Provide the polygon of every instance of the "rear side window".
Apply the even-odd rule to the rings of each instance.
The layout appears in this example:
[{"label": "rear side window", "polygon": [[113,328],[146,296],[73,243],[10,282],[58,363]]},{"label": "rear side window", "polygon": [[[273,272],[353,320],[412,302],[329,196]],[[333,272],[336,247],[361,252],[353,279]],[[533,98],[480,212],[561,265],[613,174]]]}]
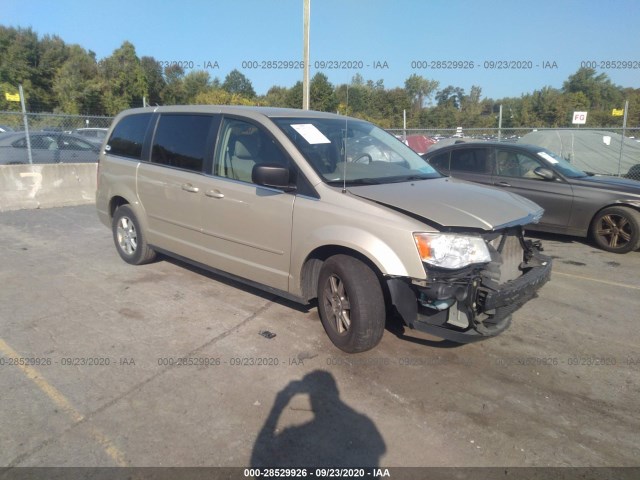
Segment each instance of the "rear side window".
[{"label": "rear side window", "polygon": [[482,148],[464,148],[466,149],[454,150],[451,153],[451,162],[450,167],[451,171],[455,171],[486,174],[490,173],[490,169],[488,167],[488,149]]},{"label": "rear side window", "polygon": [[151,117],[151,113],[147,113],[127,116],[121,119],[114,129],[107,145],[107,150],[110,154],[137,159],[141,158],[145,135]]},{"label": "rear side window", "polygon": [[162,114],[157,127],[152,152],[152,163],[160,164],[198,172],[202,172],[206,159],[212,155],[213,149],[213,142],[211,137],[214,115]]}]

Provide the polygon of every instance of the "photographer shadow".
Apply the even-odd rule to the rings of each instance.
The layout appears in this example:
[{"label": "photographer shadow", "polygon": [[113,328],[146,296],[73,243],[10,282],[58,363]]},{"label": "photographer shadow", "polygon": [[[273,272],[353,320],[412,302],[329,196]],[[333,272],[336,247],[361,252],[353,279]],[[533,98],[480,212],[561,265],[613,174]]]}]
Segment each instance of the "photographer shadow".
[{"label": "photographer shadow", "polygon": [[[301,381],[293,381],[277,394],[273,407],[255,442],[251,459],[251,468],[280,467],[314,467],[331,468],[378,467],[380,459],[386,450],[385,442],[373,422],[367,416],[357,412],[341,401],[335,379],[329,372],[317,370],[307,374]],[[292,426],[277,430],[278,422],[295,395],[309,395],[313,419],[300,425]]]}]

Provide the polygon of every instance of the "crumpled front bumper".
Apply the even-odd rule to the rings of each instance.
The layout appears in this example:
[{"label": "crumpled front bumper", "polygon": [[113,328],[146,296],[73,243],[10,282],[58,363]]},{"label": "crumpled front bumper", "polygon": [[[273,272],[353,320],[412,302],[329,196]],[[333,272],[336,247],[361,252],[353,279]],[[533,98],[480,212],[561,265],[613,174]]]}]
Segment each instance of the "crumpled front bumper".
[{"label": "crumpled front bumper", "polygon": [[536,292],[546,283],[550,280],[551,275],[552,263],[551,258],[544,257],[546,260],[541,265],[531,268],[531,270],[522,276],[508,283],[501,286],[496,290],[480,286],[478,290],[477,302],[482,311],[485,312],[514,305],[522,305],[532,298],[536,297]]},{"label": "crumpled front bumper", "polygon": [[512,314],[530,300],[536,297],[539,289],[551,279],[552,259],[540,253],[541,245],[522,241],[524,258],[518,267],[523,271],[519,277],[498,284],[490,267],[503,264],[498,251],[492,252],[493,263],[485,268],[468,269],[460,272],[450,273],[439,272],[423,285],[408,282],[406,279],[394,278],[387,280],[392,303],[408,327],[460,343],[468,343],[498,335],[509,327]]}]

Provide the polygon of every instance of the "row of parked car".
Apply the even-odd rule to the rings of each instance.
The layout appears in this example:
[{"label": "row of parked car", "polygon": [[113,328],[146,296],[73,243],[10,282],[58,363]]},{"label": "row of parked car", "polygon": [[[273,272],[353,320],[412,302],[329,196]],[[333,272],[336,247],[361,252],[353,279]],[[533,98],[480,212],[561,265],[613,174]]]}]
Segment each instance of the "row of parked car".
[{"label": "row of parked car", "polygon": [[25,164],[30,163],[28,150],[29,142],[31,149],[31,162],[37,164],[66,163],[88,163],[97,162],[101,145],[108,129],[104,128],[81,128],[66,132],[58,129],[45,129],[30,133],[28,143],[25,131],[12,131],[7,127],[3,127],[0,133],[0,164]]}]

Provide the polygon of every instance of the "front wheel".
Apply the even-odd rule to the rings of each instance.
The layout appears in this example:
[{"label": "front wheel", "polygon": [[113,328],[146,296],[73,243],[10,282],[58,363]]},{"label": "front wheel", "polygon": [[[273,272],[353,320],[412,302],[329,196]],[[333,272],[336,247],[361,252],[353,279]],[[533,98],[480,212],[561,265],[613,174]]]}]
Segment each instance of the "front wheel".
[{"label": "front wheel", "polygon": [[627,253],[640,248],[640,212],[628,207],[610,207],[604,209],[597,214],[592,223],[591,228],[591,233],[596,244],[601,248],[610,252],[617,253]]},{"label": "front wheel", "polygon": [[320,272],[318,284],[318,308],[323,327],[334,345],[348,353],[363,352],[376,346],[382,338],[386,319],[384,298],[380,283],[374,271],[359,259],[346,255],[336,255],[326,260]]},{"label": "front wheel", "polygon": [[122,259],[126,262],[135,265],[140,265],[151,262],[156,256],[155,251],[148,246],[138,220],[132,209],[127,205],[122,205],[116,209],[112,222],[112,227],[114,242],[117,250]]}]

